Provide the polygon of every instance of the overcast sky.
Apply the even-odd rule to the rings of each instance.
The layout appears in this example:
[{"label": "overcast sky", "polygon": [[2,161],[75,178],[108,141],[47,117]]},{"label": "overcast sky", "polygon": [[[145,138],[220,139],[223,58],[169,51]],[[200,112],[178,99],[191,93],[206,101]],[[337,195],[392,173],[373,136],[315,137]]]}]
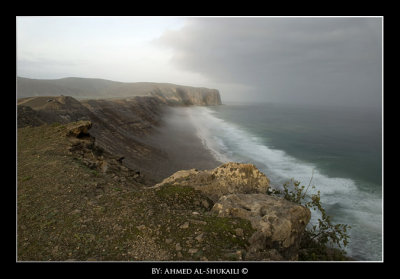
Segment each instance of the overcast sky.
[{"label": "overcast sky", "polygon": [[359,17],[355,18],[341,17],[316,18],[268,17],[199,17],[17,17],[17,74],[24,77],[50,79],[74,76],[100,78],[128,82],[146,81],[153,82],[165,82],[220,89],[223,101],[250,101],[304,103],[355,106],[381,107],[382,89],[382,17]]}]

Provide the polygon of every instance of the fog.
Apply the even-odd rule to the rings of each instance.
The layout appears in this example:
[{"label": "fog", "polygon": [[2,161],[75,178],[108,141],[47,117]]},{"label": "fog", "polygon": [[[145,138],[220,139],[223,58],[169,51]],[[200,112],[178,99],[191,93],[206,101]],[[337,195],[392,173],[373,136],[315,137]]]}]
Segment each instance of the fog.
[{"label": "fog", "polygon": [[299,103],[335,106],[381,107],[382,93],[382,17],[174,17],[17,17],[17,75],[29,78],[50,79],[70,77],[96,78],[127,82],[162,82],[219,89],[223,102],[270,102]]},{"label": "fog", "polygon": [[236,101],[279,102],[321,104],[336,106],[381,107],[382,91],[382,18],[189,18],[182,29],[164,33],[157,43],[172,49],[174,54],[170,62],[180,69],[200,74],[206,77],[220,89],[223,101]]}]

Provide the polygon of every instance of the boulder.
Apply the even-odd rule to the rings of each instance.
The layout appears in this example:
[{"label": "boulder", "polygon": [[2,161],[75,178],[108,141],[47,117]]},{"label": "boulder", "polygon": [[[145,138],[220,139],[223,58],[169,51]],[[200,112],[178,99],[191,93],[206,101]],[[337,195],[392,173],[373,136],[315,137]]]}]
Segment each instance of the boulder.
[{"label": "boulder", "polygon": [[78,138],[90,137],[88,132],[89,130],[92,126],[92,122],[90,121],[79,121],[75,123],[68,126],[67,136]]},{"label": "boulder", "polygon": [[245,164],[229,162],[218,167],[212,170],[208,170],[200,171],[195,169],[179,171],[175,173],[158,184],[154,187],[159,187],[163,185],[170,184],[174,185],[190,186],[202,192],[213,201],[216,202],[221,197],[225,195],[241,193],[245,194],[252,193],[266,193],[269,187],[269,179],[252,164]]},{"label": "boulder", "polygon": [[311,213],[309,209],[305,207],[280,198],[263,194],[232,194],[221,197],[213,206],[212,211],[221,217],[237,217],[249,220],[256,231],[249,239],[249,248],[246,256],[246,260],[297,260],[299,246],[303,232],[311,217]]}]

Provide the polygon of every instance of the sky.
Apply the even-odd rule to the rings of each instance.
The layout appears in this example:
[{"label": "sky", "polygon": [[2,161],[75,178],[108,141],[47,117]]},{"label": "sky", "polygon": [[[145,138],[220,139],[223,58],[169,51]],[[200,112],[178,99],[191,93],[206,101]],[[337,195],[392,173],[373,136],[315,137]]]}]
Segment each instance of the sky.
[{"label": "sky", "polygon": [[17,75],[30,78],[49,79],[75,77],[100,78],[125,82],[165,82],[193,86],[199,86],[219,89],[223,101],[256,102],[275,102],[321,104],[336,106],[381,107],[382,91],[382,17],[17,17]]}]

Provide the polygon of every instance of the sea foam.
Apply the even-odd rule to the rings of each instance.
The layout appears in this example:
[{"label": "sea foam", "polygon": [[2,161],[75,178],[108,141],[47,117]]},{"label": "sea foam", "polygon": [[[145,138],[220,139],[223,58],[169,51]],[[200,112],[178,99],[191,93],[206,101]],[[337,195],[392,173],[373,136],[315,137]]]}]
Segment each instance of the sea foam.
[{"label": "sea foam", "polygon": [[[367,238],[381,239],[382,222],[381,199],[367,192],[359,190],[354,180],[348,178],[330,177],[324,174],[314,165],[290,156],[281,150],[271,148],[265,140],[258,137],[245,130],[245,128],[216,117],[210,108],[202,107],[185,108],[189,120],[196,129],[197,135],[201,140],[204,146],[211,152],[215,159],[223,163],[231,161],[255,164],[260,170],[264,172],[271,181],[271,185],[276,188],[281,188],[284,182],[294,179],[307,186],[311,181],[311,185],[315,185],[321,194],[321,201],[328,210],[328,214],[332,214],[333,220],[337,223],[349,224],[354,228],[350,231],[351,239],[347,251],[349,255],[364,260],[381,260],[381,241],[373,241],[373,247],[360,247]],[[314,214],[310,223],[317,224],[319,214]]]}]

